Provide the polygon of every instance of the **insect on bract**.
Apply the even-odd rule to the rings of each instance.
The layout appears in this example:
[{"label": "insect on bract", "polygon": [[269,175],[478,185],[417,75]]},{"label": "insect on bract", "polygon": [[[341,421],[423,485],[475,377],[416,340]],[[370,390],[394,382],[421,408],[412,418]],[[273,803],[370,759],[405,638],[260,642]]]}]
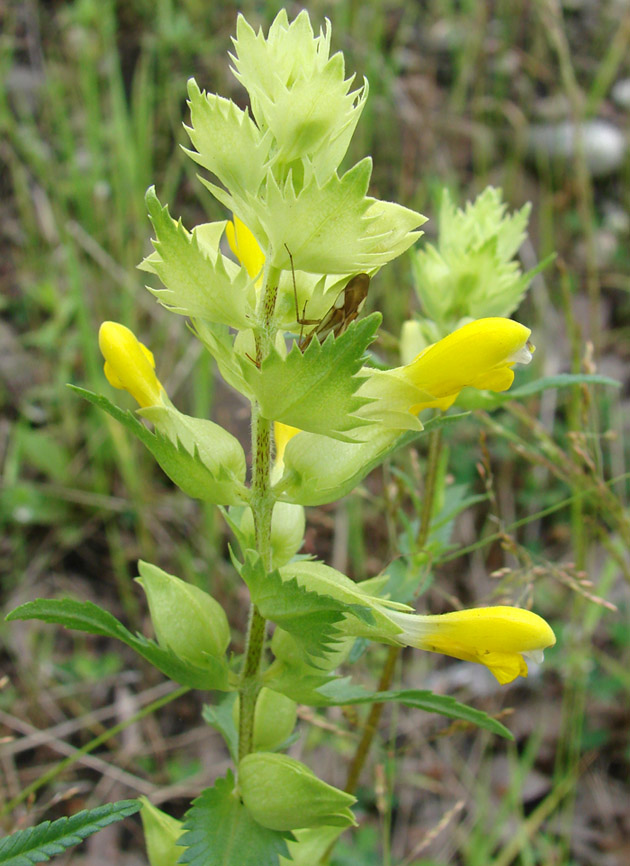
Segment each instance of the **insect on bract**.
[{"label": "insect on bract", "polygon": [[308,325],[315,325],[312,331],[300,338],[299,347],[303,352],[315,336],[322,343],[331,331],[335,338],[344,332],[352,321],[357,318],[363,307],[368,293],[370,278],[366,273],[360,273],[349,280],[349,281],[339,294],[330,309],[321,320],[310,320],[297,317],[297,321],[301,326]]},{"label": "insect on bract", "polygon": [[[339,293],[335,301],[326,314],[320,319],[305,319],[306,303],[304,306],[303,313],[300,317],[298,303],[293,258],[289,250],[285,245],[291,264],[295,304],[296,320],[301,327],[301,331],[298,346],[303,353],[315,336],[322,343],[332,331],[335,338],[344,332],[352,321],[357,318],[363,307],[369,290],[370,278],[368,274],[361,273],[351,278],[346,285]],[[306,335],[302,335],[303,327],[310,325],[316,326]]]}]

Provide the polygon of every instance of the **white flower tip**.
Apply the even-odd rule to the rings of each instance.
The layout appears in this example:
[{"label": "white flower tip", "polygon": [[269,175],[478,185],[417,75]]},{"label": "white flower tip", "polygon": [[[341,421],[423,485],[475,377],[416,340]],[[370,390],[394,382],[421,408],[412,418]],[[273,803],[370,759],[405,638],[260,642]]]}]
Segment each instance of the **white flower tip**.
[{"label": "white flower tip", "polygon": [[525,651],[521,654],[524,656],[538,664],[542,664],[544,660],[544,653],[542,649],[535,649],[533,650]]},{"label": "white flower tip", "polygon": [[533,353],[536,349],[529,339],[523,346],[512,354],[508,360],[510,363],[529,364],[532,359]]}]

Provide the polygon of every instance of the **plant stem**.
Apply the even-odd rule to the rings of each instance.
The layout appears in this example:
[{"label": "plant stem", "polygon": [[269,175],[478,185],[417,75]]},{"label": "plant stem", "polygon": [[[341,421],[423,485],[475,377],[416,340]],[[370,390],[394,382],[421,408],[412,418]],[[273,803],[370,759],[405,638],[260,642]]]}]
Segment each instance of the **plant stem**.
[{"label": "plant stem", "polygon": [[[442,428],[431,431],[429,439],[429,447],[427,459],[427,469],[420,527],[417,542],[418,549],[422,549],[426,543],[429,535],[434,500],[442,438]],[[363,729],[362,735],[349,768],[345,789],[349,793],[353,793],[356,787],[380,721],[384,705],[383,703],[373,703]],[[378,684],[378,691],[388,691],[392,681],[401,647],[391,645]]]},{"label": "plant stem", "polygon": [[[274,501],[270,485],[271,453],[271,422],[261,416],[258,404],[252,403],[252,487],[251,506],[254,523],[256,548],[267,571],[271,571],[271,523]],[[250,608],[245,653],[239,688],[240,698],[239,731],[239,760],[252,751],[254,718],[256,703],[261,686],[259,677],[265,638],[266,622],[252,602]],[[279,274],[276,269],[268,268],[265,273],[265,285],[260,295],[258,309],[259,328],[256,337],[256,365],[260,365],[271,349],[275,336],[273,321]]]},{"label": "plant stem", "polygon": [[[383,703],[373,703],[364,726],[362,735],[350,765],[345,788],[346,792],[351,793],[355,791],[358,781],[378,726],[384,705]],[[390,646],[381,674],[378,685],[378,691],[386,691],[391,683],[400,651],[400,646]]]}]

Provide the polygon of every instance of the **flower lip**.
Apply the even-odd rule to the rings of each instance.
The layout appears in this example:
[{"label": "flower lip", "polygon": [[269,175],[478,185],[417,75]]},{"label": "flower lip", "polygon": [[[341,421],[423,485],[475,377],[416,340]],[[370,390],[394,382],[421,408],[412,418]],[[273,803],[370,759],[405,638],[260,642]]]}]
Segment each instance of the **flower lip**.
[{"label": "flower lip", "polygon": [[538,664],[542,664],[544,660],[544,652],[541,648],[537,650],[524,651],[523,655]]},{"label": "flower lip", "polygon": [[530,340],[527,340],[524,346],[518,349],[507,359],[509,363],[526,365],[530,363],[535,351],[535,347]]}]

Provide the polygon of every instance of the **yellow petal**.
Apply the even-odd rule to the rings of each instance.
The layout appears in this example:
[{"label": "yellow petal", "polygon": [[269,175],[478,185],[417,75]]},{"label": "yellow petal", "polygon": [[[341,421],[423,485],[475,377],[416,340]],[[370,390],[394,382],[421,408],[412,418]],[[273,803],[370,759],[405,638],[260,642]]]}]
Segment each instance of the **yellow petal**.
[{"label": "yellow petal", "polygon": [[111,385],[117,388],[127,390],[143,408],[160,404],[162,400],[163,388],[154,371],[155,363],[152,353],[136,337],[131,330],[119,323],[108,321],[102,324],[99,331],[99,347],[105,359],[104,372]]},{"label": "yellow petal", "polygon": [[447,614],[422,616],[403,614],[388,614],[404,630],[398,639],[418,648],[485,665],[495,676],[501,684],[510,682],[518,676],[527,676],[527,668],[523,654],[539,655],[542,650],[555,644],[555,635],[546,621],[533,612],[508,606],[497,606],[453,612]]},{"label": "yellow petal", "polygon": [[265,256],[252,232],[235,214],[234,221],[226,224],[226,236],[231,250],[245,268],[251,278],[257,277],[262,272],[265,262]]},{"label": "yellow petal", "polygon": [[409,364],[395,371],[401,374],[416,387],[434,396],[434,400],[413,406],[411,411],[415,413],[425,408],[435,407],[445,409],[451,405],[464,387],[505,391],[511,386],[514,376],[512,368],[515,363],[527,363],[531,358],[532,346],[527,342],[531,331],[524,326],[507,318],[493,317],[470,322],[436,343],[428,347]]},{"label": "yellow petal", "polygon": [[300,429],[275,420],[274,425],[274,436],[276,453],[275,457],[276,467],[282,467],[284,460],[284,453],[288,442],[298,433],[302,431]]}]

